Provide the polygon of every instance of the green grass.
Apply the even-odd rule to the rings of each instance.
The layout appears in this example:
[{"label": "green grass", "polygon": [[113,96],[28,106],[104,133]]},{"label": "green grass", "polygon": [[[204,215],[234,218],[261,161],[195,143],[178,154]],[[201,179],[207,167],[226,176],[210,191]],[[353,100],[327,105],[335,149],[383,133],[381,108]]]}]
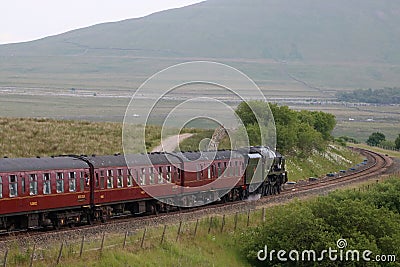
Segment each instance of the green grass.
[{"label": "green grass", "polygon": [[[177,242],[178,224],[167,225],[163,243],[160,243],[164,226],[155,226],[147,228],[142,248],[143,229],[133,231],[127,236],[125,249],[123,246],[125,234],[121,233],[106,233],[103,252],[100,251],[102,236],[92,237],[85,242],[82,257],[79,257],[80,249],[80,240],[71,240],[64,244],[59,266],[189,266],[249,266],[239,254],[235,242],[234,236],[247,228],[247,212],[238,214],[236,231],[234,231],[235,214],[226,216],[223,231],[221,229],[223,219],[221,215],[214,215],[210,224],[210,218],[203,218],[199,220],[195,236],[196,221],[183,222],[181,228],[180,235]],[[44,257],[34,262],[34,266],[44,266],[55,265],[60,247],[60,242],[53,242],[36,246],[36,254]],[[34,245],[30,244],[28,249],[19,247],[11,248],[8,261],[8,266],[29,266],[31,250]],[[249,226],[255,226],[261,223],[261,210],[257,210],[250,213]]]},{"label": "green grass", "polygon": [[350,144],[348,145],[352,146],[365,149],[371,150],[382,154],[386,154],[392,157],[400,158],[400,153],[399,151],[395,151],[383,149],[378,147],[372,147],[366,144],[361,143],[359,144]]}]

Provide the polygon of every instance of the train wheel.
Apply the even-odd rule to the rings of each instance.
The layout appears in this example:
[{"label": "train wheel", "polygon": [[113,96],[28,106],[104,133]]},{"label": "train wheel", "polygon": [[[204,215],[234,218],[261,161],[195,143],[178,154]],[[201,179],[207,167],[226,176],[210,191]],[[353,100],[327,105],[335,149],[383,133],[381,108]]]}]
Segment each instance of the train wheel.
[{"label": "train wheel", "polygon": [[60,224],[58,220],[57,219],[53,221],[53,227],[55,230],[59,230],[60,228]]},{"label": "train wheel", "polygon": [[88,225],[92,225],[93,223],[93,222],[92,218],[90,214],[87,214],[86,218],[87,222]]},{"label": "train wheel", "polygon": [[158,216],[159,212],[159,208],[157,204],[158,203],[154,203],[152,204],[153,214],[157,216]]},{"label": "train wheel", "polygon": [[267,184],[265,190],[265,195],[271,195],[271,188],[270,184]]}]

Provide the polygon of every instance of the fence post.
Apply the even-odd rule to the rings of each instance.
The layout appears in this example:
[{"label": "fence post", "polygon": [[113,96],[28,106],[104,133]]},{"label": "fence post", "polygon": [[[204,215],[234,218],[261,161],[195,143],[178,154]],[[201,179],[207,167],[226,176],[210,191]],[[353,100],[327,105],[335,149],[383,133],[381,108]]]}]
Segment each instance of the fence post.
[{"label": "fence post", "polygon": [[128,231],[126,231],[123,244],[123,249],[125,249],[126,245],[127,238],[128,234]]},{"label": "fence post", "polygon": [[177,234],[176,241],[178,241],[180,235],[182,223],[182,221],[180,221]]},{"label": "fence post", "polygon": [[84,236],[83,234],[81,242],[80,251],[79,257],[82,257],[83,250],[85,238],[85,234]]},{"label": "fence post", "polygon": [[247,215],[247,227],[249,227],[250,217],[250,210],[248,210]]},{"label": "fence post", "polygon": [[58,265],[60,261],[62,254],[64,243],[65,242],[62,242],[60,248],[56,263],[56,265]]},{"label": "fence post", "polygon": [[141,242],[141,248],[143,248],[144,244],[145,237],[147,230],[147,228],[144,228],[143,234]]},{"label": "fence post", "polygon": [[3,264],[3,267],[6,267],[7,265],[8,250],[8,247],[5,252]]},{"label": "fence post", "polygon": [[163,242],[165,237],[165,233],[166,231],[167,225],[164,225],[163,231],[160,243],[161,245]]},{"label": "fence post", "polygon": [[102,238],[100,252],[100,256],[102,254],[104,246],[105,234],[105,232],[103,232]]},{"label": "fence post", "polygon": [[221,229],[221,233],[222,233],[224,228],[225,222],[225,215],[224,213],[222,220]]},{"label": "fence post", "polygon": [[262,212],[262,222],[264,223],[266,220],[266,212],[265,207],[263,207]]},{"label": "fence post", "polygon": [[238,211],[237,213],[236,211],[235,216],[234,223],[235,221],[234,226],[234,230],[235,232],[237,228],[238,218]]},{"label": "fence post", "polygon": [[28,266],[32,267],[33,265],[34,256],[36,248],[36,244],[34,244],[30,259],[30,265]]},{"label": "fence post", "polygon": [[212,216],[210,219],[210,220],[208,232],[209,235],[210,233],[212,224],[213,218]]},{"label": "fence post", "polygon": [[197,219],[196,222],[194,233],[194,238],[196,236],[198,227],[199,219]]}]

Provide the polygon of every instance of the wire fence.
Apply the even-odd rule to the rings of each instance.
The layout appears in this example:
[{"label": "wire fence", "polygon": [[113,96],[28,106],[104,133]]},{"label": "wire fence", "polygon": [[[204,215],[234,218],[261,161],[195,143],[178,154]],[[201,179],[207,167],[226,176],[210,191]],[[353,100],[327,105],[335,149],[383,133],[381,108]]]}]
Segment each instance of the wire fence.
[{"label": "wire fence", "polygon": [[96,256],[100,258],[105,251],[115,249],[123,249],[131,252],[148,249],[168,243],[178,242],[182,239],[194,238],[206,235],[213,235],[226,232],[234,233],[236,231],[252,226],[258,225],[266,220],[266,208],[249,210],[228,215],[216,215],[192,221],[181,221],[176,224],[167,224],[156,227],[146,227],[142,229],[129,231],[118,234],[104,232],[96,237],[92,237],[88,238],[83,234],[80,239],[64,241],[52,244],[51,248],[47,248],[34,244],[25,249],[17,248],[8,248],[4,250],[3,257],[0,258],[0,266],[34,266],[36,262],[40,262],[46,265],[56,266],[69,259],[78,257],[84,260],[86,256],[91,257]]}]

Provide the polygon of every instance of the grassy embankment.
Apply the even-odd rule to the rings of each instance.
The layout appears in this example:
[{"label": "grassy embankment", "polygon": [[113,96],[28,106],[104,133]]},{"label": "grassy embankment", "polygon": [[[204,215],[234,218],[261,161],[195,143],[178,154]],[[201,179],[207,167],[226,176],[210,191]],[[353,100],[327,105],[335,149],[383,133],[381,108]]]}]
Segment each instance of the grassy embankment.
[{"label": "grassy embankment", "polygon": [[[66,154],[107,155],[122,152],[122,123],[102,122],[74,121],[45,119],[0,118],[0,156],[17,157],[24,157],[47,156]],[[159,144],[161,127],[157,126],[148,126],[146,129],[146,148],[149,150]],[[139,153],[141,140],[138,139],[136,148]],[[137,130],[143,129],[138,126]],[[133,126],[131,129],[136,130]]]},{"label": "grassy embankment", "polygon": [[310,177],[319,177],[324,176],[328,173],[335,172],[342,170],[346,170],[350,167],[362,162],[363,158],[359,154],[352,151],[338,144],[332,144],[323,152],[313,151],[311,155],[308,158],[296,157],[287,156],[287,165],[289,180],[296,181]]},{"label": "grassy embankment", "polygon": [[356,147],[360,148],[367,149],[383,154],[386,154],[392,157],[400,158],[400,153],[399,151],[387,150],[382,148],[376,147],[372,147],[366,144],[361,143],[359,144],[352,144],[350,145]]}]

